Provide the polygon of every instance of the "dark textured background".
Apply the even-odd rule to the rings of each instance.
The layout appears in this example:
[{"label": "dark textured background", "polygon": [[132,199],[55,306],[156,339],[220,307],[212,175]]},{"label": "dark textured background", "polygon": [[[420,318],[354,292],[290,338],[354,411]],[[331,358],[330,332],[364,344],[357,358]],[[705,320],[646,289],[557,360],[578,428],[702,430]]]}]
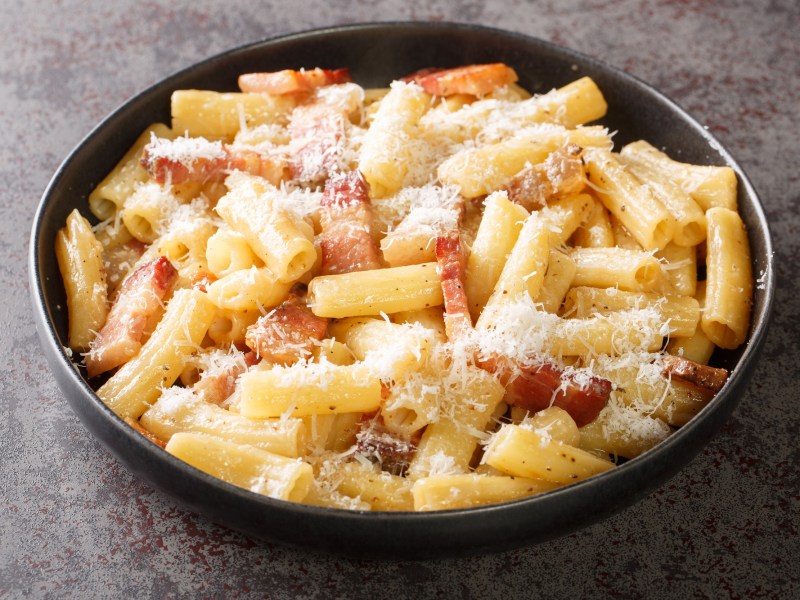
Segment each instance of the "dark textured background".
[{"label": "dark textured background", "polygon": [[[360,0],[294,1],[98,1],[0,0],[0,241],[0,340],[0,597],[128,597],[413,598],[616,597],[679,598],[800,598],[800,502],[798,434],[800,279],[798,264],[800,111],[800,8],[796,0],[706,2],[702,0],[630,0],[565,2],[400,0],[376,3]],[[734,415],[710,445],[674,479],[641,502],[602,523],[550,543],[491,556],[436,562],[377,563],[320,556],[255,541],[187,513],[128,473],[83,429],[59,392],[39,348],[28,299],[26,257],[30,225],[37,201],[58,164],[89,129],[128,97],[167,74],[217,52],[265,37],[315,27],[362,20],[458,20],[492,25],[537,36],[608,61],[660,88],[705,124],[738,159],[762,197],[775,240],[778,289],[773,323],[760,367]]]}]

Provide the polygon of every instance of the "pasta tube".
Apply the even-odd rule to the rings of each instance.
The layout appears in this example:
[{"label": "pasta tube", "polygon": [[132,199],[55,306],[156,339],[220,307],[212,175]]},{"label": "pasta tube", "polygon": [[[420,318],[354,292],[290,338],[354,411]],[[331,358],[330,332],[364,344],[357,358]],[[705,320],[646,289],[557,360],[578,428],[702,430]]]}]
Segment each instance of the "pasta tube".
[{"label": "pasta tube", "polygon": [[539,293],[534,299],[537,304],[541,304],[543,310],[552,313],[557,313],[568,291],[572,285],[576,269],[575,261],[567,255],[557,250],[551,249],[549,254],[548,265]]},{"label": "pasta tube", "polygon": [[[317,252],[313,244],[314,234],[313,227],[304,220],[291,214],[285,209],[278,206],[264,182],[258,178],[239,173],[235,173],[227,178],[226,184],[231,191],[217,202],[216,210],[232,230],[242,234],[254,252],[275,275],[279,282],[292,282],[297,280],[307,271],[313,267],[317,259]],[[272,188],[273,193],[279,192]]]},{"label": "pasta tube", "polygon": [[86,351],[96,332],[100,330],[105,322],[108,312],[106,278],[102,258],[103,248],[96,238],[87,220],[75,209],[69,214],[65,227],[57,232],[55,246],[55,252],[58,264],[65,286],[68,317],[68,344],[71,349],[79,351]]},{"label": "pasta tube", "polygon": [[479,329],[488,327],[499,306],[518,300],[521,294],[526,293],[532,298],[537,297],[543,284],[550,254],[550,237],[551,233],[548,222],[537,213],[532,213],[526,220],[502,271],[492,294],[476,325]]},{"label": "pasta tube", "polygon": [[701,320],[703,331],[718,346],[729,349],[736,348],[744,342],[749,328],[753,289],[751,259],[749,244],[745,227],[738,213],[728,209],[716,207],[707,212],[708,225],[705,309]]},{"label": "pasta tube", "polygon": [[381,402],[381,381],[362,365],[343,366],[320,363],[298,364],[293,367],[275,367],[266,371],[252,371],[240,376],[241,389],[240,408],[242,415],[251,418],[272,418],[284,415],[299,416],[356,412],[370,412],[378,409]]},{"label": "pasta tube", "polygon": [[519,235],[523,223],[528,216],[528,211],[521,206],[508,200],[506,192],[502,191],[493,193],[484,200],[484,212],[467,260],[465,286],[472,318],[477,319],[489,298]]},{"label": "pasta tube", "polygon": [[603,289],[579,286],[570,290],[565,301],[564,312],[579,318],[586,318],[596,314],[606,315],[618,311],[651,307],[655,307],[662,315],[663,321],[667,322],[671,336],[688,337],[695,333],[700,317],[700,305],[694,297],[671,294],[663,295],[634,292],[627,292],[613,288]]},{"label": "pasta tube", "polygon": [[313,483],[314,477],[311,465],[298,460],[281,456],[247,445],[233,442],[202,433],[183,432],[174,434],[166,446],[166,451],[196,468],[224,481],[256,493],[283,500],[299,502],[306,497]]},{"label": "pasta tube", "polygon": [[294,95],[273,96],[258,94],[236,93],[225,93],[201,90],[177,90],[172,94],[171,101],[172,129],[176,134],[218,140],[230,141],[243,127],[248,128],[270,123],[286,123],[289,112],[297,105]]},{"label": "pasta tube", "polygon": [[729,167],[693,165],[676,161],[647,142],[640,140],[629,144],[622,148],[621,156],[660,171],[674,181],[698,203],[704,212],[713,207],[720,207],[737,210],[737,188],[738,184],[735,172]]},{"label": "pasta tube", "polygon": [[676,225],[674,218],[648,188],[629,174],[620,161],[618,155],[607,150],[596,148],[588,148],[584,155],[590,181],[602,202],[609,211],[616,216],[635,239],[645,250],[654,250],[662,248],[673,239]]},{"label": "pasta tube", "polygon": [[291,288],[291,283],[278,281],[277,277],[272,271],[265,267],[258,268],[252,267],[248,269],[235,271],[215,281],[208,286],[207,291],[209,299],[219,308],[234,311],[256,311],[277,306],[285,299]]},{"label": "pasta tube", "polygon": [[412,161],[415,148],[413,140],[417,123],[430,106],[430,97],[418,85],[394,82],[388,94],[383,97],[363,141],[359,157],[359,168],[370,187],[372,196],[380,198],[392,195],[402,187]]},{"label": "pasta tube", "polygon": [[573,281],[573,286],[585,286],[601,288],[616,287],[623,290],[648,292],[662,289],[666,281],[659,261],[650,254],[645,252],[614,247],[610,248],[577,248],[572,250],[569,255],[575,263],[576,269]]},{"label": "pasta tube", "polygon": [[369,503],[372,510],[412,510],[414,506],[411,494],[412,482],[406,478],[391,474],[360,463],[356,462],[343,465],[341,471],[341,479],[338,487],[338,491],[348,496],[361,499]]},{"label": "pasta tube", "polygon": [[237,443],[250,445],[277,454],[288,457],[299,457],[304,449],[306,434],[305,425],[301,419],[269,420],[254,420],[206,401],[200,396],[193,393],[191,389],[174,387],[163,392],[160,397],[140,418],[140,424],[161,440],[169,441],[178,432],[197,432],[211,435]]},{"label": "pasta tube", "polygon": [[584,479],[603,472],[614,467],[613,463],[598,457],[583,450],[543,436],[538,433],[517,425],[507,424],[502,426],[487,447],[484,456],[484,462],[501,471],[517,477],[523,477],[543,480],[564,485]]},{"label": "pasta tube", "polygon": [[88,199],[90,211],[101,221],[112,218],[117,211],[121,210],[127,198],[131,196],[138,184],[145,182],[149,179],[147,172],[140,164],[140,159],[144,148],[149,142],[152,135],[160,138],[173,139],[178,136],[164,124],[157,123],[148,127],[138,138],[113,169],[91,192]]},{"label": "pasta tube", "polygon": [[388,314],[421,309],[442,305],[443,299],[440,279],[435,263],[421,264],[315,277],[308,285],[308,305],[317,316],[339,318],[354,316],[378,315],[383,312]]},{"label": "pasta tube", "polygon": [[584,147],[610,147],[610,139],[607,132],[604,128],[594,126],[581,128],[576,130],[567,130],[554,125],[540,130],[524,131],[507,140],[464,150],[455,154],[440,164],[438,168],[438,177],[443,183],[460,186],[462,195],[468,198],[473,198],[488,194],[502,187],[528,164],[537,164],[543,162],[549,154],[568,143],[574,143]]},{"label": "pasta tube", "polygon": [[169,302],[165,313],[151,336],[135,357],[125,364],[97,391],[97,395],[120,417],[138,419],[160,394],[162,388],[171,386],[177,379],[183,369],[185,358],[199,347],[216,313],[216,308],[204,293],[191,289],[177,290]]},{"label": "pasta tube", "polygon": [[473,473],[450,475],[435,475],[417,480],[412,489],[414,510],[423,511],[455,509],[486,505],[522,498],[556,488],[557,484],[543,480],[506,476],[481,475]]}]

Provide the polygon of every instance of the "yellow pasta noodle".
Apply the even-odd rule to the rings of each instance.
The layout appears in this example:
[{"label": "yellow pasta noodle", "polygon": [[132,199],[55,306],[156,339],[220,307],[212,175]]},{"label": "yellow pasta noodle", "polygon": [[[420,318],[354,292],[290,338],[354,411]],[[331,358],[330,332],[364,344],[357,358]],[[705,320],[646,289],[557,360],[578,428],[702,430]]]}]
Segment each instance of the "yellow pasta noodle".
[{"label": "yellow pasta noodle", "polygon": [[560,484],[569,484],[612,469],[615,464],[580,449],[549,438],[536,432],[517,425],[508,424],[501,427],[486,449],[484,459],[486,463],[510,475],[543,480]]},{"label": "yellow pasta noodle", "polygon": [[620,289],[632,291],[650,291],[663,289],[666,279],[659,261],[647,252],[623,249],[618,247],[610,248],[576,248],[569,253],[576,266],[573,285],[603,288],[616,286]]},{"label": "yellow pasta noodle", "polygon": [[402,186],[414,154],[415,146],[413,142],[415,126],[430,104],[430,97],[417,86],[395,82],[388,93],[382,98],[362,145],[359,157],[359,167],[370,186],[372,194],[376,197],[388,196],[399,190]]},{"label": "yellow pasta noodle", "polygon": [[55,247],[57,262],[65,285],[69,326],[68,339],[68,346],[75,350],[84,351],[88,349],[94,331],[98,331],[104,323],[108,314],[106,280],[104,266],[102,260],[102,246],[95,236],[88,222],[75,209],[68,216],[66,226],[57,233]]},{"label": "yellow pasta noodle", "polygon": [[440,278],[435,263],[425,263],[418,265],[414,265],[315,277],[309,284],[308,303],[317,316],[337,318],[353,316],[372,315],[422,309],[441,305],[443,301]]},{"label": "yellow pasta noodle", "polygon": [[241,395],[239,407],[243,415],[252,418],[272,418],[284,415],[299,416],[356,412],[368,412],[378,409],[381,401],[381,381],[366,368],[360,365],[343,366],[312,363],[307,365],[301,364],[290,367],[274,367],[270,370],[248,372],[241,377]]},{"label": "yellow pasta noodle", "polygon": [[164,124],[157,123],[150,126],[141,134],[119,162],[90,194],[88,199],[91,212],[100,220],[105,220],[113,217],[117,211],[122,208],[126,200],[135,190],[137,185],[148,180],[148,174],[140,164],[140,160],[144,146],[150,141],[151,135],[161,138],[172,139],[178,136]]},{"label": "yellow pasta noodle", "polygon": [[167,306],[166,312],[150,338],[135,357],[121,367],[96,393],[120,417],[138,418],[159,395],[161,388],[170,386],[175,382],[183,368],[185,358],[199,347],[216,312],[216,308],[204,294],[195,290],[187,289],[176,292]]},{"label": "yellow pasta noodle", "polygon": [[610,147],[610,139],[606,130],[600,127],[592,126],[574,130],[569,130],[555,126],[549,126],[540,130],[529,131],[525,130],[508,140],[461,151],[444,161],[438,168],[438,178],[446,184],[459,185],[464,196],[470,198],[481,196],[502,187],[528,164],[535,164],[543,162],[549,154],[568,143],[573,143],[583,147]]},{"label": "yellow pasta noodle", "polygon": [[671,336],[686,337],[694,336],[700,317],[700,305],[694,297],[671,294],[663,295],[647,293],[622,291],[615,288],[597,288],[580,286],[573,288],[568,292],[564,307],[565,313],[584,318],[597,314],[605,315],[618,311],[638,308],[655,307],[663,315],[663,319],[668,325]]},{"label": "yellow pasta noodle", "polygon": [[654,250],[662,248],[673,239],[676,226],[675,219],[655,196],[649,188],[634,178],[624,167],[615,153],[599,148],[591,148],[586,151],[585,157],[589,178],[602,202],[609,211],[614,214],[642,247],[648,250]]},{"label": "yellow pasta noodle", "polygon": [[216,210],[231,228],[244,236],[252,250],[276,276],[279,282],[294,282],[313,266],[317,259],[317,254],[313,241],[313,227],[307,222],[276,205],[263,180],[236,172],[225,181],[231,191],[217,202]]},{"label": "yellow pasta noodle", "polygon": [[203,433],[184,432],[173,435],[165,448],[168,452],[200,470],[220,479],[259,494],[263,494],[274,498],[299,502],[305,498],[313,483],[313,471],[310,465],[304,462],[274,454],[258,448],[225,440]]},{"label": "yellow pasta noodle", "polygon": [[251,445],[273,453],[292,458],[300,456],[304,449],[306,430],[304,423],[299,419],[254,420],[208,402],[188,388],[173,387],[165,390],[159,398],[140,418],[140,423],[149,431],[162,440],[168,441],[179,432],[200,432],[238,443]]},{"label": "yellow pasta noodle", "polygon": [[529,213],[521,206],[509,201],[506,192],[493,192],[485,201],[483,216],[467,260],[465,285],[472,317],[476,320],[489,298],[506,262],[507,257],[513,248],[523,224]]},{"label": "yellow pasta noodle", "polygon": [[716,345],[725,348],[736,348],[745,341],[748,332],[753,290],[751,258],[747,233],[740,216],[734,211],[724,208],[716,207],[707,211],[708,224],[705,305],[701,323],[705,333]]},{"label": "yellow pasta noodle", "polygon": [[558,485],[544,480],[505,476],[487,476],[468,473],[464,474],[430,476],[416,481],[412,490],[415,510],[424,511],[466,508],[496,503],[521,498],[553,489]]},{"label": "yellow pasta noodle", "polygon": [[659,170],[673,180],[697,202],[705,212],[713,207],[721,207],[736,210],[737,206],[737,189],[738,183],[735,172],[729,167],[693,165],[676,161],[644,140],[639,140],[625,146],[621,151],[622,156],[626,158]]},{"label": "yellow pasta noodle", "polygon": [[261,124],[285,122],[291,109],[295,107],[296,101],[292,95],[272,96],[257,94],[228,93],[200,90],[179,90],[173,93],[171,100],[172,130],[178,135],[231,140],[244,127],[253,127]]}]

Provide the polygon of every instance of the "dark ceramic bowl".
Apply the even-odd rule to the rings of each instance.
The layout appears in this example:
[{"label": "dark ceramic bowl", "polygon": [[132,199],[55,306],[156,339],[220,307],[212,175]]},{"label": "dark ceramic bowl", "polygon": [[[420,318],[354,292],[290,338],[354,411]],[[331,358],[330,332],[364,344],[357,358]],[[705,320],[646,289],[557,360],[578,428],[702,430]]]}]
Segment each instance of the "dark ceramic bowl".
[{"label": "dark ceramic bowl", "polygon": [[[619,510],[656,488],[688,462],[727,418],[743,394],[765,336],[774,290],[771,241],[762,207],[747,177],[710,134],[674,103],[639,80],[588,57],[530,37],[482,27],[439,23],[361,24],[278,37],[213,57],[163,80],[124,104],[90,133],[61,165],[43,196],[33,226],[30,249],[31,294],[40,337],[48,361],[65,396],[88,430],[134,473],[209,519],[261,538],[341,554],[369,557],[421,558],[483,553],[535,543],[573,531]],[[67,329],[64,293],[53,250],[55,235],[73,207],[88,215],[87,194],[116,163],[146,126],[155,121],[169,122],[169,98],[174,89],[194,88],[233,91],[239,73],[305,67],[350,67],[354,80],[365,86],[386,86],[392,79],[428,66],[449,66],[502,61],[514,66],[524,87],[539,94],[583,76],[592,76],[603,92],[610,108],[603,124],[616,131],[618,145],[642,138],[687,162],[730,166],[738,173],[740,212],[748,227],[756,277],[763,275],[755,293],[752,328],[747,343],[740,350],[715,354],[715,363],[733,371],[723,390],[696,418],[654,449],[600,476],[531,498],[488,507],[430,513],[365,513],[312,507],[270,499],[224,483],[182,463],[133,431],[99,400],[65,351]]]}]

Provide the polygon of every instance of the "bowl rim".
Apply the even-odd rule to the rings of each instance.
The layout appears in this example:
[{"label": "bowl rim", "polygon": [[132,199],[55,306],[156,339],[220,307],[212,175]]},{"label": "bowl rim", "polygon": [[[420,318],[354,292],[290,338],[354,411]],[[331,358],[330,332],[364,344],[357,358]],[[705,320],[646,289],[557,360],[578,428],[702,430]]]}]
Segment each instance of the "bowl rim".
[{"label": "bowl rim", "polygon": [[[355,524],[382,522],[398,525],[409,522],[432,523],[480,519],[482,515],[535,509],[537,505],[556,502],[593,490],[598,493],[615,482],[638,472],[646,473],[653,458],[664,455],[681,446],[686,438],[702,430],[710,415],[721,411],[730,413],[745,390],[740,390],[737,398],[728,398],[730,390],[753,369],[756,357],[765,339],[775,296],[774,254],[769,226],[760,198],[749,179],[732,155],[709,131],[672,99],[641,79],[599,59],[530,35],[498,28],[457,22],[386,21],[358,23],[302,30],[273,36],[231,48],[174,71],[122,102],[87,133],[69,153],[52,176],[38,204],[32,225],[28,256],[30,290],[40,342],[53,372],[58,367],[65,373],[71,390],[79,390],[84,403],[93,409],[112,435],[122,438],[139,452],[192,480],[234,496],[246,502],[299,517],[320,517]],[[426,512],[402,511],[361,511],[305,505],[266,497],[215,478],[174,457],[137,433],[101,401],[70,359],[71,352],[61,344],[48,308],[43,277],[39,262],[40,248],[54,242],[42,239],[46,211],[65,174],[97,135],[134,106],[159,90],[171,87],[178,80],[223,62],[230,57],[264,49],[283,42],[295,40],[307,43],[315,38],[351,32],[380,32],[400,28],[476,32],[517,40],[533,47],[541,47],[634,84],[638,90],[658,97],[717,152],[724,163],[735,170],[754,217],[754,222],[748,223],[748,230],[759,229],[763,232],[766,268],[758,281],[763,297],[759,314],[755,314],[747,342],[722,391],[689,422],[653,448],[605,473],[537,495],[494,505]],[[138,471],[133,474],[176,498],[182,500]],[[99,439],[119,461],[118,451],[104,439]],[[71,394],[59,380],[60,391],[71,402]],[[642,490],[642,494],[666,482],[662,479]],[[680,462],[669,477],[688,463],[688,459]],[[690,455],[698,453],[706,444],[700,444]],[[562,528],[557,536],[570,532]],[[292,540],[280,540],[291,545]]]}]

